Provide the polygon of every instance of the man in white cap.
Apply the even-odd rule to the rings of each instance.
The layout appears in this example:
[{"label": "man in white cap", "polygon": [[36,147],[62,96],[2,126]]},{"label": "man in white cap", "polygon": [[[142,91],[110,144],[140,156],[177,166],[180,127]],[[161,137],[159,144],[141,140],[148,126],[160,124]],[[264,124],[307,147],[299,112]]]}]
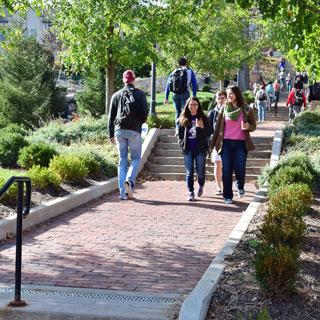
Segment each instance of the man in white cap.
[{"label": "man in white cap", "polygon": [[[111,99],[108,125],[110,142],[117,145],[119,155],[118,174],[118,182],[121,200],[125,200],[132,197],[136,178],[140,164],[142,147],[141,132],[142,124],[147,121],[148,111],[147,100],[144,92],[134,87],[135,73],[131,70],[126,70],[123,74],[123,78],[124,88],[114,93]],[[131,155],[131,163],[128,169],[128,147]]]}]

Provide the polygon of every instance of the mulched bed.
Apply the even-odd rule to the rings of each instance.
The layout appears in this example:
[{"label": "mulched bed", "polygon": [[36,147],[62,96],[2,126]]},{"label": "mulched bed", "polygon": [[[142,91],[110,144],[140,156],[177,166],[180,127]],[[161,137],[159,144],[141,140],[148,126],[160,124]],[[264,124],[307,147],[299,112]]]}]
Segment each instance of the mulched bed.
[{"label": "mulched bed", "polygon": [[259,287],[254,275],[254,269],[253,265],[254,251],[249,245],[250,240],[254,240],[257,233],[257,227],[261,224],[263,217],[266,213],[267,203],[261,205],[244,236],[233,254],[227,258],[225,270],[213,295],[213,299],[208,314],[207,320],[218,319],[231,320],[256,319],[258,314],[264,309],[268,310],[271,320],[313,320],[320,319],[320,190],[317,190],[314,203],[305,218],[305,221],[308,227],[308,234],[306,237],[301,255],[301,271],[299,276],[297,293],[286,301],[274,301],[265,297]]}]

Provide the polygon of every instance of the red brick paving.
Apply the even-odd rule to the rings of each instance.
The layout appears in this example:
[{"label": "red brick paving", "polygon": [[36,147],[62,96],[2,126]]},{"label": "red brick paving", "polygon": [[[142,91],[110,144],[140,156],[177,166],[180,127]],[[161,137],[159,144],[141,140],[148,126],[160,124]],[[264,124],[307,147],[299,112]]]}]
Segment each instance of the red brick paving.
[{"label": "red brick paving", "polygon": [[[116,194],[108,195],[79,208],[75,209],[36,227],[24,234],[22,282],[32,284],[83,287],[130,291],[187,293],[192,289],[203,274],[214,257],[223,245],[256,191],[255,185],[246,184],[246,197],[228,206],[223,203],[222,197],[214,195],[214,186],[212,182],[206,184],[202,199],[191,204],[186,201],[186,186],[184,181],[152,181],[138,186],[135,200],[120,202]],[[13,283],[14,275],[14,257],[15,249],[13,241],[7,241],[0,245],[0,282]]]}]

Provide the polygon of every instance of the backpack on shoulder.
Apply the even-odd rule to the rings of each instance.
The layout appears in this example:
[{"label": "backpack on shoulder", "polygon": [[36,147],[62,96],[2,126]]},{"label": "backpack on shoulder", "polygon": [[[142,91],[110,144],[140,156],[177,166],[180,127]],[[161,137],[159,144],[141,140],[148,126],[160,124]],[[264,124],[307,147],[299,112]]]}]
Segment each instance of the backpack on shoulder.
[{"label": "backpack on shoulder", "polygon": [[170,84],[170,91],[177,94],[182,94],[186,92],[188,88],[188,82],[187,69],[178,68],[173,72]]},{"label": "backpack on shoulder", "polygon": [[303,94],[302,90],[294,90],[294,105],[301,106],[303,105]]},{"label": "backpack on shoulder", "polygon": [[259,101],[263,101],[267,99],[266,94],[264,91],[260,90],[258,94],[258,99]]},{"label": "backpack on shoulder", "polygon": [[117,121],[118,123],[122,123],[130,120],[129,116],[132,112],[133,111],[133,107],[132,107],[135,102],[135,98],[134,94],[135,88],[129,88],[131,87],[124,89],[120,100],[120,104],[118,108],[117,117]]}]

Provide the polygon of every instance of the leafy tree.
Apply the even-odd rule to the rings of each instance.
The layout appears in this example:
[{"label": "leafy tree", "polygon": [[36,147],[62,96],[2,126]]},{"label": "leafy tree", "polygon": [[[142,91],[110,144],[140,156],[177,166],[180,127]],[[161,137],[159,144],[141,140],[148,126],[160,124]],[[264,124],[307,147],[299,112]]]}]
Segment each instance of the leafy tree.
[{"label": "leafy tree", "polygon": [[0,118],[4,119],[8,123],[24,124],[28,126],[39,126],[42,120],[50,117],[50,102],[52,94],[50,86],[49,66],[47,61],[47,57],[34,38],[18,37],[9,41],[4,44],[4,49],[1,55],[0,76]]}]

